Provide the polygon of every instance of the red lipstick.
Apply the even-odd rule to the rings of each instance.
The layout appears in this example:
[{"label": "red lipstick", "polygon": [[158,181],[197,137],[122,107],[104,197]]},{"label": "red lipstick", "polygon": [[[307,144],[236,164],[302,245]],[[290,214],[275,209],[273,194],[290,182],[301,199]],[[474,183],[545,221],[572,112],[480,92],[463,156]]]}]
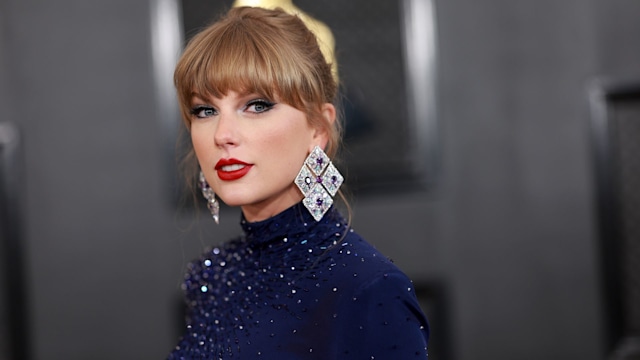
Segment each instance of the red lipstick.
[{"label": "red lipstick", "polygon": [[215,169],[219,178],[224,181],[231,181],[239,179],[246,175],[251,169],[252,165],[241,161],[236,159],[231,158],[229,159],[221,159],[215,164]]}]

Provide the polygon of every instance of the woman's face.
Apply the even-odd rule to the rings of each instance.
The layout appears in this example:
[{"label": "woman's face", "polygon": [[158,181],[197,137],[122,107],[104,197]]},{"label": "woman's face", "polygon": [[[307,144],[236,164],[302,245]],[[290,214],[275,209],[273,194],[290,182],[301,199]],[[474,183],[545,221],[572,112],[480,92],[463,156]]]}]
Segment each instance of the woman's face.
[{"label": "woman's face", "polygon": [[[222,98],[209,98],[196,96],[192,99],[191,130],[191,138],[198,161],[208,183],[222,200],[230,206],[241,206],[246,219],[250,221],[259,221],[270,217],[288,208],[301,200],[303,196],[293,182],[309,152],[317,145],[323,148],[328,140],[326,132],[311,126],[304,113],[286,104],[254,94],[241,94],[231,91]],[[331,104],[324,104],[322,112],[327,121],[334,122],[335,110]]]}]

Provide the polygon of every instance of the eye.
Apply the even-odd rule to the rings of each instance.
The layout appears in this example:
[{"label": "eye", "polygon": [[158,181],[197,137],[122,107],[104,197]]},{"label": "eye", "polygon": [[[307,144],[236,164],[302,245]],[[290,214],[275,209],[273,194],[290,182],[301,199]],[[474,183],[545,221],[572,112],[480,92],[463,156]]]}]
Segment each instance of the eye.
[{"label": "eye", "polygon": [[199,118],[205,118],[213,116],[216,114],[216,110],[213,107],[201,105],[195,107],[191,109],[191,114],[196,117]]},{"label": "eye", "polygon": [[248,102],[245,109],[247,111],[255,113],[262,113],[271,110],[275,105],[275,103],[262,99],[256,99]]}]

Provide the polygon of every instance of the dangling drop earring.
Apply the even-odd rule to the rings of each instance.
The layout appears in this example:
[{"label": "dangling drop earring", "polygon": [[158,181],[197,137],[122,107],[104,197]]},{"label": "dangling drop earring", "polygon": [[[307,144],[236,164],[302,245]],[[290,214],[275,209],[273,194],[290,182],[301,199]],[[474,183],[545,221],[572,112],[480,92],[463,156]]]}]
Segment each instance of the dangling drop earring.
[{"label": "dangling drop earring", "polygon": [[344,180],[343,176],[339,172],[332,163],[324,151],[316,145],[306,159],[302,167],[295,180],[295,183],[304,195],[303,204],[312,215],[316,221],[320,221],[333,203],[333,198]]},{"label": "dangling drop earring", "polygon": [[212,188],[208,184],[204,175],[200,170],[199,175],[198,185],[202,192],[203,197],[207,200],[207,206],[216,224],[219,224],[219,204],[215,197],[215,194]]}]

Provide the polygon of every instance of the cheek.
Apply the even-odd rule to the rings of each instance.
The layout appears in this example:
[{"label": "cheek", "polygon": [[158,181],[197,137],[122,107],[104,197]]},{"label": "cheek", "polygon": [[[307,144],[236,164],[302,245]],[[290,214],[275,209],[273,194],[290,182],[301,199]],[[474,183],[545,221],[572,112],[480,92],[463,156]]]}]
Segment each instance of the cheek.
[{"label": "cheek", "polygon": [[266,136],[263,132],[261,135],[263,136],[265,145],[270,147],[275,151],[284,152],[287,154],[290,159],[292,154],[296,154],[307,151],[311,143],[312,136],[310,134],[309,130],[299,126],[297,127],[292,126],[274,132]]},{"label": "cheek", "polygon": [[202,157],[206,156],[207,150],[210,146],[209,137],[205,131],[199,127],[194,127],[192,126],[190,135],[193,148],[199,161],[202,160]]}]

